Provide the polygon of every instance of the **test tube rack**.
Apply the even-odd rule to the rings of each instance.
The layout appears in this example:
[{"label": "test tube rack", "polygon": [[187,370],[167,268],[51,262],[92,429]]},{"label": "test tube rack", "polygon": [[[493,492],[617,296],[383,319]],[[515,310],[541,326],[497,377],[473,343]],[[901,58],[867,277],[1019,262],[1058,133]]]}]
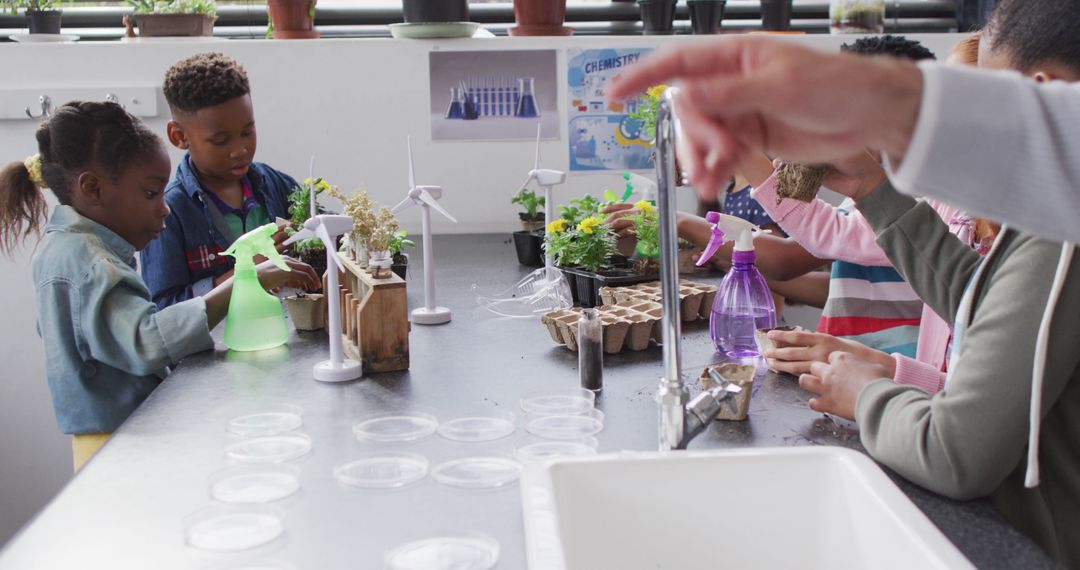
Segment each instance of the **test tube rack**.
[{"label": "test tube rack", "polygon": [[344,352],[349,358],[361,362],[364,374],[407,370],[409,366],[409,335],[411,328],[409,320],[405,281],[392,272],[389,277],[376,279],[367,270],[354,260],[345,255],[340,256],[345,270],[340,276],[341,320]]}]

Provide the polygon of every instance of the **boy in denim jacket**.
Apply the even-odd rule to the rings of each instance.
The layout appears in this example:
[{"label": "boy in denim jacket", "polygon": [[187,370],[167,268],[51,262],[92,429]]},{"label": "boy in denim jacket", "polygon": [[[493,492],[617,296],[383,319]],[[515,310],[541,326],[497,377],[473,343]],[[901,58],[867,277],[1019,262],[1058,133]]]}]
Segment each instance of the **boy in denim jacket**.
[{"label": "boy in denim jacket", "polygon": [[[187,151],[166,191],[166,202],[171,210],[164,232],[141,253],[142,275],[159,309],[202,295],[232,276],[233,259],[221,254],[239,235],[279,218],[288,218],[288,194],[297,184],[293,178],[264,164],[253,162],[256,148],[256,130],[247,74],[236,61],[220,53],[200,53],[179,62],[166,72],[163,90],[173,118],[168,124],[168,139],[176,147]],[[287,236],[280,230],[274,237],[280,248]]]}]

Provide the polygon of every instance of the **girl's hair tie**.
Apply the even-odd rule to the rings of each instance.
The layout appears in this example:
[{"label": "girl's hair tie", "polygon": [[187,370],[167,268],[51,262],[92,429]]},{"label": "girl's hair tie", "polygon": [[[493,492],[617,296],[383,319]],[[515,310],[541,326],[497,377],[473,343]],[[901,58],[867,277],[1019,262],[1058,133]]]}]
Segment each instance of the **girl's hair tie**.
[{"label": "girl's hair tie", "polygon": [[48,188],[47,184],[44,179],[42,173],[42,158],[40,154],[35,154],[25,159],[24,164],[30,175],[31,182],[40,189],[44,189]]}]

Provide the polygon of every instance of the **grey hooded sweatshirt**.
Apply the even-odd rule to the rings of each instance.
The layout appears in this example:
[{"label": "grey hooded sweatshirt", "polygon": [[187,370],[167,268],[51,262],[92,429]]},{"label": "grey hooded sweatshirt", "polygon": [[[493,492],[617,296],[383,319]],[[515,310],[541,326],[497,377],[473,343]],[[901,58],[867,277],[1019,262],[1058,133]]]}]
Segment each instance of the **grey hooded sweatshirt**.
[{"label": "grey hooded sweatshirt", "polygon": [[[874,458],[925,488],[955,499],[988,498],[1007,520],[1046,549],[1049,554],[1068,567],[1080,568],[1080,260],[1068,265],[1050,322],[1041,405],[1042,422],[1037,457],[1041,472],[1041,485],[1025,489],[1036,338],[1045,313],[1063,245],[1005,228],[976,283],[972,304],[959,343],[951,349],[960,350],[944,390],[932,396],[918,389],[881,379],[866,387],[859,396],[856,411],[863,444]],[[879,245],[920,297],[947,321],[954,322],[965,291],[982,262],[980,255],[957,239],[929,205],[898,193],[888,181],[858,203],[858,208],[875,229]]]}]

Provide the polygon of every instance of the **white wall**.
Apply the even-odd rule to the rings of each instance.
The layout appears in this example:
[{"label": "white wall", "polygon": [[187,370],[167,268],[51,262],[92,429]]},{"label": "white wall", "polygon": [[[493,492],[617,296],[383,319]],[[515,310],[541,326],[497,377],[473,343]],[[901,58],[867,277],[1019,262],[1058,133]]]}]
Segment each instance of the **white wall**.
[{"label": "white wall", "polygon": [[[67,45],[0,44],[0,60],[5,64],[0,96],[7,90],[32,88],[46,93],[71,88],[89,88],[92,94],[126,86],[158,85],[167,67],[183,57],[204,50],[222,50],[243,62],[251,78],[259,133],[257,159],[304,178],[310,154],[318,155],[319,173],[348,191],[362,185],[381,203],[394,204],[406,190],[405,136],[412,134],[419,182],[445,186],[444,206],[461,220],[458,226],[434,216],[436,232],[503,232],[517,225],[516,209],[508,200],[532,164],[532,142],[468,143],[431,143],[429,126],[428,57],[429,50],[502,50],[559,48],[559,78],[565,83],[565,48],[647,46],[700,40],[692,37],[614,37],[610,38],[512,38],[436,41],[357,40],[283,41],[192,41],[130,44],[94,43]],[[0,545],[37,511],[71,475],[69,439],[58,434],[44,377],[42,349],[34,327],[34,301],[29,269],[29,248],[8,259],[0,259],[0,291],[5,315],[0,356]],[[33,120],[0,120],[0,160],[19,160],[35,152]],[[575,174],[557,191],[558,201],[618,184],[613,174]],[[545,167],[565,169],[569,161],[563,142],[544,142]],[[916,36],[939,55],[946,55],[956,35]],[[792,39],[823,49],[836,50],[842,37],[809,36]],[[163,134],[167,111],[159,92],[159,116],[147,121]],[[404,227],[413,232],[419,228],[416,210],[403,214]],[[684,209],[693,209],[693,195],[687,191],[679,200]],[[559,105],[565,108],[565,84]],[[565,115],[561,135],[565,142]]]}]

